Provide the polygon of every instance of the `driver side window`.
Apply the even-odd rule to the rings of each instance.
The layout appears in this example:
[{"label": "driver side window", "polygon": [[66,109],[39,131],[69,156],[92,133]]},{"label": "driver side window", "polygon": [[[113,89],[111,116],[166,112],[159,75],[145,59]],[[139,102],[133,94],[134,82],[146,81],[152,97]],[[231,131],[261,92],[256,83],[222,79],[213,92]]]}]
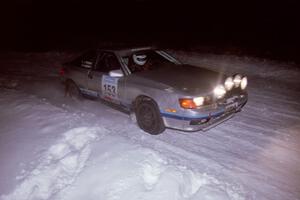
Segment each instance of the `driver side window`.
[{"label": "driver side window", "polygon": [[97,55],[96,51],[92,50],[90,51],[89,51],[85,53],[81,56],[77,58],[73,61],[70,63],[78,67],[82,68],[91,69],[94,65],[96,61]]},{"label": "driver side window", "polygon": [[103,53],[103,54],[99,60],[95,67],[95,70],[98,71],[102,72],[107,73],[112,70],[116,70],[121,69],[121,66],[117,58],[114,54],[110,53]]}]

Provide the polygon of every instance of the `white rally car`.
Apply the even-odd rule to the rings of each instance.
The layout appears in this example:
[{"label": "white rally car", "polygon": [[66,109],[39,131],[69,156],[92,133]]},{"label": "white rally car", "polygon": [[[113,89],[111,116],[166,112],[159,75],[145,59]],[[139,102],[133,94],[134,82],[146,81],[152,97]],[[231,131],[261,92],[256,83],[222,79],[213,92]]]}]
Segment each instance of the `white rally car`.
[{"label": "white rally car", "polygon": [[146,48],[97,49],[89,51],[73,61],[66,64],[61,72],[68,93],[74,96],[91,96],[99,98],[127,111],[135,117],[140,128],[151,134],[158,134],[162,132],[167,128],[177,129],[187,131],[193,131],[204,130],[214,126],[231,117],[237,112],[239,112],[246,103],[248,98],[246,89],[247,85],[247,77],[239,74],[227,76],[223,74],[203,68],[184,64],[179,61],[163,50],[147,47]]}]

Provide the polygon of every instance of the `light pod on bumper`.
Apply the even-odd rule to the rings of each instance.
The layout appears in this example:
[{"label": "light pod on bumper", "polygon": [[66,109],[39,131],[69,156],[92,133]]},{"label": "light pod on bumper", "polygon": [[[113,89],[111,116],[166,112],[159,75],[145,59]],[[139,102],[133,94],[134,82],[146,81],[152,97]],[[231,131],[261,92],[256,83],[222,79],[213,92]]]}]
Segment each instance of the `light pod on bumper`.
[{"label": "light pod on bumper", "polygon": [[234,83],[234,85],[236,88],[239,87],[242,79],[242,75],[238,74],[237,73],[234,77],[233,81]]},{"label": "light pod on bumper", "polygon": [[241,83],[240,86],[242,90],[246,89],[248,82],[247,77],[245,76],[241,79]]},{"label": "light pod on bumper", "polygon": [[232,77],[227,77],[229,78],[226,78],[224,85],[226,90],[229,91],[233,88],[234,84],[233,79]]}]

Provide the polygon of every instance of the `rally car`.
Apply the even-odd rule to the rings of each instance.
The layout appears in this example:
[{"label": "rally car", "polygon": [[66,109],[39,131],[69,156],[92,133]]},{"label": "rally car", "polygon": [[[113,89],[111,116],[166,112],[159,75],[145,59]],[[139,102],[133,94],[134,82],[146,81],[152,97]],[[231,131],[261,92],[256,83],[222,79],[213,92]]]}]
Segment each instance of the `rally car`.
[{"label": "rally car", "polygon": [[158,134],[163,132],[167,128],[190,131],[206,130],[230,118],[246,104],[248,97],[246,89],[247,85],[247,77],[239,74],[229,76],[204,68],[183,64],[165,51],[150,47],[142,48],[100,49],[90,50],[71,62],[65,64],[61,71],[62,76],[66,87],[66,94],[73,97],[90,96],[99,98],[128,112],[137,123],[142,130],[151,134]]}]

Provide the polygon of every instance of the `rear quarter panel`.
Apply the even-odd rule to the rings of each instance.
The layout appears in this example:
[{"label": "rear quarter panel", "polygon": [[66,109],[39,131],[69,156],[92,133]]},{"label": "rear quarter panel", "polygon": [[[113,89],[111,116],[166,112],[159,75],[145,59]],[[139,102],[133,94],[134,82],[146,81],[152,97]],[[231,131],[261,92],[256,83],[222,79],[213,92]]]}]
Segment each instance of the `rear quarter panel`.
[{"label": "rear quarter panel", "polygon": [[66,72],[66,80],[69,79],[73,80],[79,88],[83,88],[87,89],[88,88],[88,84],[87,79],[88,69],[81,68],[73,66],[68,66]]}]

